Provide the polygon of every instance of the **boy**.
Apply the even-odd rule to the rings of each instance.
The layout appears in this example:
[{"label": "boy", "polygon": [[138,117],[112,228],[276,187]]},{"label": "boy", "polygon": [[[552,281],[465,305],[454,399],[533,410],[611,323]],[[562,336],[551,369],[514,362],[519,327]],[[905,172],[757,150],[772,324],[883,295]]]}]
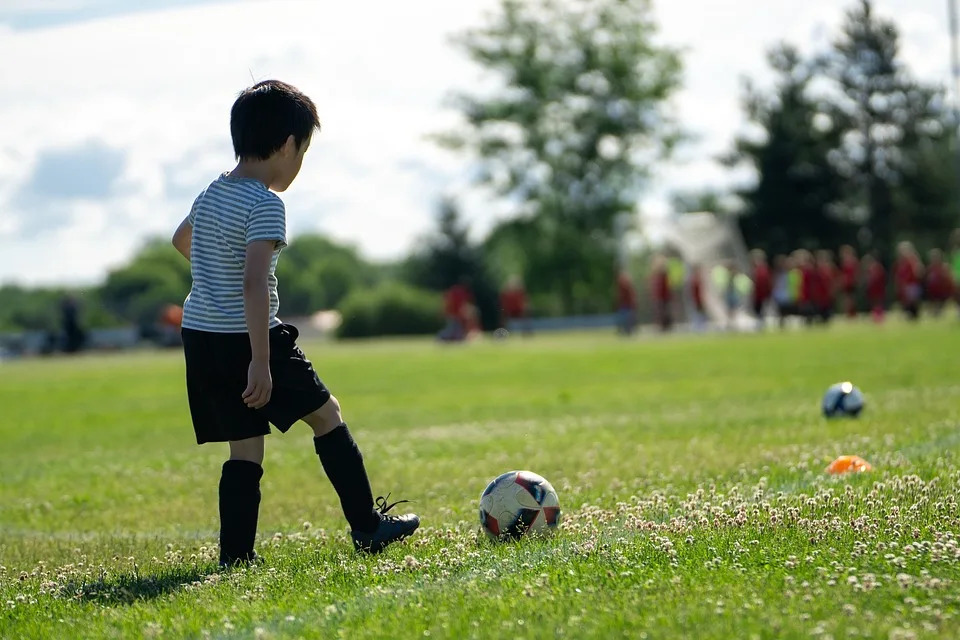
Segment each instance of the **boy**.
[{"label": "boy", "polygon": [[259,509],[264,439],[272,424],[283,433],[301,419],[313,429],[316,454],[340,498],[356,550],[374,553],[413,533],[420,524],[417,515],[387,516],[390,506],[380,497],[375,505],[361,453],[342,418],[338,401],[326,388],[297,344],[298,330],[277,318],[279,303],[275,270],[280,251],[286,244],[285,207],[275,192],[284,192],[296,178],[315,129],[321,128],[314,103],[291,85],[273,80],[259,83],[242,92],[232,106],[230,128],[237,166],[214,181],[200,194],[173,236],[173,245],[191,262],[192,288],[185,301],[182,325],[188,399],[197,442],[229,442],[230,458],[223,465],[219,488],[220,538],[220,566],[226,567],[258,561],[254,548]]}]

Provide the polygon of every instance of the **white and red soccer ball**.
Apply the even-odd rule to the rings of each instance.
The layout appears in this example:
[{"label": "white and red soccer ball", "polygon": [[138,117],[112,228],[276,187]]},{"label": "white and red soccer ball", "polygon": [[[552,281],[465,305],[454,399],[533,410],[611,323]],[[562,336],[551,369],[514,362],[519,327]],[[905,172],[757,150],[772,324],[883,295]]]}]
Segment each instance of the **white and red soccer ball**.
[{"label": "white and red soccer ball", "polygon": [[539,475],[529,471],[520,470],[505,473],[492,480],[480,496],[479,514],[481,527],[488,537],[495,540],[513,540],[528,536],[537,536],[551,533],[559,525],[561,513],[557,493],[549,482]]}]

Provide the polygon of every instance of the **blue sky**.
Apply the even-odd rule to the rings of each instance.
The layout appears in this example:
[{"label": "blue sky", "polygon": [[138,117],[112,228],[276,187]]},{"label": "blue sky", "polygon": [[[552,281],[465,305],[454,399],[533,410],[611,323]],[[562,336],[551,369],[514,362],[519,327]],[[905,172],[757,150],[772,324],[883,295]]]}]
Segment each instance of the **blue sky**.
[{"label": "blue sky", "polygon": [[[477,22],[496,0],[353,0],[346,2],[311,0],[3,0],[0,4],[0,59],[6,60],[0,104],[0,282],[45,283],[91,283],[128,258],[149,235],[170,235],[199,189],[232,164],[227,117],[234,95],[254,78],[279,77],[298,85],[318,102],[325,129],[308,154],[301,176],[285,196],[291,236],[315,229],[356,244],[370,257],[387,258],[402,254],[430,225],[433,202],[443,193],[461,194],[480,234],[508,210],[468,187],[466,162],[436,149],[425,137],[456,123],[456,115],[442,107],[446,94],[482,83],[485,77],[447,44],[449,35]],[[741,76],[765,78],[764,49],[783,38],[809,48],[836,26],[847,3],[834,0],[661,0],[654,3],[663,41],[686,48],[685,87],[674,99],[678,115],[698,140],[660,170],[638,208],[648,219],[665,213],[671,190],[725,185],[736,178],[712,161],[743,125],[739,104]],[[904,58],[921,78],[946,83],[949,63],[945,0],[876,0],[880,12],[895,19],[902,29]]]}]

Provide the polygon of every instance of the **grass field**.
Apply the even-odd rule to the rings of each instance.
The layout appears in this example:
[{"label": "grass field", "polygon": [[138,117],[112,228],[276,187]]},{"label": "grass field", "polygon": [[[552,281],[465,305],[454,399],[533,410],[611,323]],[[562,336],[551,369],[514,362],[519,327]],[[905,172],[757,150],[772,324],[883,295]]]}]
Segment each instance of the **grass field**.
[{"label": "grass field", "polygon": [[[415,537],[378,557],[359,557],[351,550],[337,500],[320,467],[306,426],[268,438],[258,546],[266,565],[227,573],[216,572],[217,484],[226,446],[194,444],[184,397],[182,357],[176,352],[0,364],[0,566],[0,638],[194,637],[297,638],[798,637],[957,637],[960,633],[960,383],[957,366],[960,330],[952,321],[918,327],[864,325],[779,335],[620,340],[606,336],[545,337],[448,349],[424,342],[305,346],[338,398],[365,456],[376,493],[414,500],[424,525]],[[562,529],[550,540],[495,546],[477,541],[477,498],[490,478],[513,468],[529,468],[553,481],[565,512]],[[819,397],[829,383],[852,377],[867,393],[868,409],[860,420],[824,421],[819,414]],[[870,474],[834,478],[822,472],[833,456],[858,453],[876,466]]]}]

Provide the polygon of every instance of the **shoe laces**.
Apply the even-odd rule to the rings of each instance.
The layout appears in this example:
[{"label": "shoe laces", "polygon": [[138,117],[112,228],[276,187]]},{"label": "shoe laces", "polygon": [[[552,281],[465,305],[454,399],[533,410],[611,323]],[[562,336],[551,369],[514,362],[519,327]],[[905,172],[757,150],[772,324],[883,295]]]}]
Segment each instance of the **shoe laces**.
[{"label": "shoe laces", "polygon": [[381,496],[376,498],[375,504],[379,513],[387,518],[396,518],[396,516],[387,516],[387,513],[395,506],[399,504],[412,502],[408,500],[401,500],[388,504],[388,501],[391,494],[389,492],[385,497]]}]

